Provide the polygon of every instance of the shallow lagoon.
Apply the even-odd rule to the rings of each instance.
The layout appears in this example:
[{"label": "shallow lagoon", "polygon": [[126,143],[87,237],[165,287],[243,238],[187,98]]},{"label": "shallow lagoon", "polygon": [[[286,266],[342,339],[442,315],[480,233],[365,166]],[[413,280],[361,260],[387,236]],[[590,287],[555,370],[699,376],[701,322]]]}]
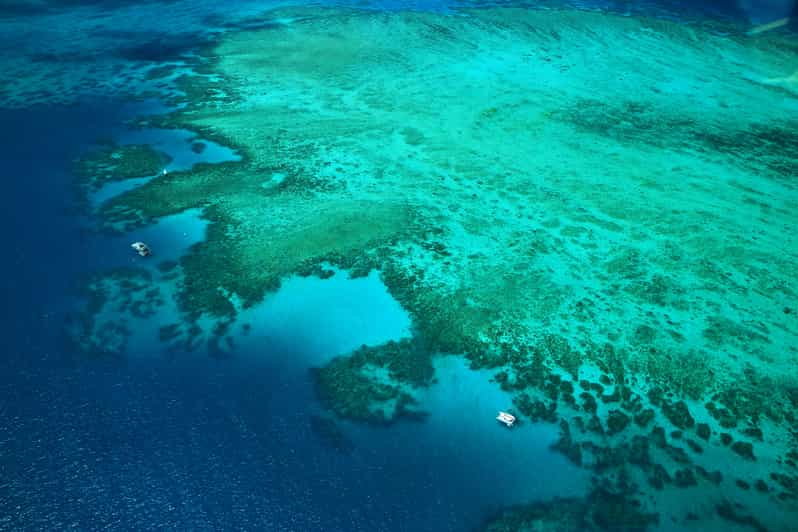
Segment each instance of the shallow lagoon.
[{"label": "shallow lagoon", "polygon": [[[330,279],[311,277],[289,279],[260,305],[242,312],[233,327],[235,344],[212,368],[198,358],[175,357],[158,339],[160,325],[180,319],[175,307],[167,303],[145,319],[116,311],[112,301],[96,319],[100,322],[124,323],[134,333],[127,341],[128,364],[151,371],[167,367],[169,373],[184,371],[194,380],[193,391],[205,395],[203,382],[212,377],[221,386],[242,371],[270,398],[262,407],[240,412],[231,407],[228,414],[246,438],[263,438],[261,423],[279,430],[285,445],[292,446],[291,459],[313,464],[314,482],[331,483],[342,492],[373,490],[367,512],[341,501],[343,513],[350,512],[353,526],[399,502],[391,493],[401,494],[402,523],[414,523],[417,529],[458,530],[476,527],[486,516],[504,506],[559,496],[582,496],[587,488],[587,475],[549,448],[559,437],[555,426],[527,422],[509,430],[495,420],[496,413],[511,406],[511,396],[497,388],[486,371],[471,371],[462,358],[449,356],[436,359],[436,383],[418,393],[419,408],[430,414],[424,421],[400,421],[389,426],[368,427],[340,420],[320,433],[314,425],[315,419],[330,419],[318,403],[310,370],[363,344],[375,345],[409,336],[410,318],[388,294],[375,271],[366,278],[350,279],[340,270]],[[235,398],[223,399],[235,390],[215,389],[206,401],[222,401],[218,408]],[[272,462],[266,461],[260,474],[291,475]],[[311,491],[305,504],[325,504],[312,502],[319,495]],[[244,323],[251,325],[250,334],[238,332]],[[160,283],[163,294],[172,293],[167,282]],[[405,512],[415,507],[415,516]],[[200,343],[198,355],[206,350]]]},{"label": "shallow lagoon", "polygon": [[[130,129],[122,132],[117,139],[118,145],[146,145],[160,152],[168,154],[171,159],[163,170],[172,171],[190,170],[197,163],[216,163],[239,160],[239,156],[229,149],[211,141],[203,140],[193,132],[182,130]],[[129,191],[150,181],[154,176],[142,176],[121,180],[111,181],[92,194],[90,198],[92,207],[96,208],[109,199]],[[196,145],[201,145],[201,150],[192,149]]]},{"label": "shallow lagoon", "polygon": [[[33,111],[10,122],[26,141],[5,139],[15,152],[39,156],[37,165],[11,158],[14,173],[41,180],[25,194],[41,199],[39,216],[21,227],[15,262],[22,275],[7,275],[9,291],[26,303],[7,308],[21,335],[7,358],[5,398],[0,405],[10,437],[0,440],[0,452],[15,459],[8,467],[10,482],[0,502],[21,506],[20,513],[0,523],[51,527],[120,525],[131,520],[180,528],[243,526],[312,530],[399,529],[464,530],[505,505],[561,495],[585,495],[591,473],[573,466],[548,448],[558,437],[557,425],[526,422],[509,432],[495,422],[495,410],[508,408],[513,398],[490,381],[493,372],[468,370],[463,357],[435,357],[435,383],[417,393],[418,402],[430,415],[422,422],[402,421],[387,427],[370,427],[330,418],[317,401],[308,369],[361,345],[405,338],[415,330],[409,317],[374,273],[350,281],[343,270],[325,281],[312,276],[284,278],[282,287],[253,308],[242,311],[226,337],[205,356],[213,320],[199,320],[204,330],[190,334],[174,304],[181,280],[180,266],[164,272],[158,265],[179,260],[205,240],[208,223],[193,208],[133,232],[112,237],[83,233],[60,218],[47,218],[68,188],[64,174],[52,170],[104,133],[118,134],[117,142],[151,144],[174,157],[174,171],[185,170],[208,157],[217,162],[231,157],[232,151],[211,143],[201,155],[191,151],[188,132],[147,130],[123,134],[115,116],[98,126],[78,111],[45,118]],[[777,230],[742,237],[709,257],[711,238],[702,244],[700,226],[685,228],[690,244],[708,255],[689,284],[711,279],[737,294],[720,300],[709,290],[690,292],[687,297],[643,276],[595,306],[574,310],[604,318],[578,320],[595,336],[607,334],[606,318],[625,291],[650,298],[649,313],[665,302],[672,337],[691,346],[722,342],[722,319],[709,329],[691,317],[695,305],[744,312],[749,303],[746,285],[767,320],[772,343],[790,348],[789,291],[775,297],[758,269],[750,267],[744,249],[760,236],[790,255],[792,241]],[[776,463],[780,429],[765,422],[766,442],[754,442],[758,462],[729,463],[730,453],[713,439],[690,459],[728,474],[719,487],[699,476],[697,488],[669,486],[654,495],[661,519],[655,530],[748,529],[749,515],[788,523],[790,507],[776,501],[781,484],[768,478],[762,462]],[[644,256],[619,253],[615,227],[567,194],[557,199],[560,189],[580,180],[546,174],[540,200],[569,212],[556,221],[539,220],[547,235],[531,242],[547,272],[533,279],[545,297],[545,281],[572,286],[574,292],[588,297],[605,284],[569,268],[569,261],[585,264],[599,255],[629,268],[633,279],[642,270],[664,272],[683,256],[677,245],[648,265],[646,255],[672,243],[633,230]],[[120,313],[113,298],[96,318],[125,322],[130,333],[123,356],[99,359],[64,350],[54,337],[59,323],[48,311],[70,306],[57,297],[74,274],[121,267],[146,272],[141,291],[158,288],[160,301],[151,315],[130,315],[130,305]],[[735,205],[747,227],[786,215],[779,202],[789,197],[779,180],[765,182],[731,163],[726,180],[701,180],[719,166],[697,164],[680,151],[670,161],[677,183],[652,177],[629,192],[677,193],[706,207],[710,222],[728,205]],[[57,131],[70,122],[88,125],[84,139],[63,138],[41,156],[42,139],[27,138],[32,123],[49,120]],[[586,116],[549,114],[587,129],[626,110],[585,105]],[[453,212],[476,190],[496,206],[494,214],[515,207],[505,191],[483,192],[473,183],[445,184],[472,189],[449,205]],[[654,124],[644,108],[632,107],[632,122],[616,121],[613,144]],[[150,177],[110,184],[95,200],[110,200],[147,185]],[[423,137],[408,128],[393,136],[386,152],[404,155],[405,142],[416,146]],[[688,81],[678,77],[653,86],[663,93],[690,97]],[[458,254],[462,246],[488,244],[455,235],[444,247],[437,243],[424,249]],[[146,240],[156,251],[151,260],[141,260],[128,248],[131,240]],[[741,487],[734,475],[767,478],[769,493]],[[761,343],[760,325],[750,320],[733,332]],[[699,401],[688,403],[696,422],[715,423]],[[762,84],[767,68],[742,68],[746,82]],[[673,229],[687,214],[662,210],[662,226]],[[747,508],[720,516],[719,501],[746,501]],[[786,84],[777,100],[788,113],[797,109]],[[162,326],[178,323],[184,328],[176,336],[161,343]],[[542,65],[540,81],[562,82],[557,70]],[[360,161],[349,151],[337,160],[349,173]],[[557,167],[569,159],[543,151],[537,156]],[[291,184],[288,174],[268,169],[262,177],[279,176],[273,185]],[[504,121],[504,109],[484,108],[484,119]],[[730,274],[713,271],[726,257],[737,258]],[[555,317],[552,328],[567,332],[575,320]],[[668,436],[668,443],[683,447],[690,433]],[[678,372],[676,367],[649,365],[638,371]],[[619,149],[610,157],[634,161],[633,150]],[[505,68],[504,60],[484,63],[486,71]],[[434,261],[426,265],[433,276],[446,268]],[[579,375],[596,381],[601,373],[593,368]],[[178,342],[195,335],[192,353]],[[687,510],[701,517],[695,522],[684,520]],[[544,252],[546,244],[564,252],[559,255]],[[735,439],[751,427],[743,425],[733,431]],[[639,312],[637,305],[621,306],[624,312]],[[658,412],[655,423],[668,425],[666,417]],[[634,341],[651,332],[638,327]],[[774,362],[765,355],[755,367]],[[455,168],[465,158],[449,158]],[[603,416],[613,405],[599,405]],[[601,195],[584,194],[587,203]],[[331,167],[319,175],[333,178]],[[600,178],[587,187],[605,185]]]}]

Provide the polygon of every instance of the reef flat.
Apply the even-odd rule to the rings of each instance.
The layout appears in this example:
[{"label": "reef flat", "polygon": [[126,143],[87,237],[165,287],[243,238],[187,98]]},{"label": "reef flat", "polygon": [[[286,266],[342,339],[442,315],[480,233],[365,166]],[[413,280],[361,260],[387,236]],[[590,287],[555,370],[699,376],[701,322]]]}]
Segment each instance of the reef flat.
[{"label": "reef flat", "polygon": [[[798,518],[798,373],[798,331],[794,269],[798,256],[794,230],[798,208],[798,101],[791,86],[768,83],[795,71],[795,44],[781,36],[747,36],[736,30],[574,10],[533,11],[507,8],[464,10],[454,15],[309,9],[271,11],[264,29],[229,33],[200,54],[196,73],[177,78],[182,109],[161,119],[158,126],[189,129],[242,153],[242,161],[202,165],[160,176],[103,204],[99,212],[108,228],[132,228],[197,207],[209,223],[206,239],[180,260],[179,308],[189,322],[211,318],[230,324],[239,309],[256,305],[288,275],[318,273],[325,262],[361,275],[377,268],[393,296],[413,315],[415,343],[361,350],[318,371],[330,405],[339,415],[387,421],[406,412],[414,387],[428,385],[429,353],[466,356],[474,368],[493,368],[497,385],[515,393],[515,408],[522,418],[560,424],[558,451],[595,474],[595,488],[588,500],[551,503],[574,511],[569,520],[607,530],[616,511],[629,517],[632,530],[675,524],[684,529],[721,523],[781,531]],[[548,507],[536,506],[505,514],[505,518],[524,521],[549,513]],[[381,403],[373,408],[361,404],[367,397]]]},{"label": "reef flat", "polygon": [[77,203],[84,206],[88,203],[90,195],[96,193],[104,186],[112,182],[144,177],[153,176],[161,171],[171,160],[170,156],[157,150],[146,144],[117,146],[112,143],[93,150],[87,154],[74,160],[71,169],[71,173],[74,177],[75,189],[78,195],[76,199]]}]

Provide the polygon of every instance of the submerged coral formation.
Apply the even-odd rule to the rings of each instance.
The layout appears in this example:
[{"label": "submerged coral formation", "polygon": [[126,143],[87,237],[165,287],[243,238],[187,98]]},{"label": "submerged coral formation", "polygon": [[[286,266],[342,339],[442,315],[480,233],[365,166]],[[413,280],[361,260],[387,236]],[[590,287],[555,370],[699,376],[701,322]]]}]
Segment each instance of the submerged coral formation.
[{"label": "submerged coral formation", "polygon": [[486,532],[557,532],[575,531],[588,532],[606,530],[640,531],[658,522],[658,516],[641,511],[639,502],[618,492],[611,492],[602,487],[595,487],[585,499],[557,499],[550,501],[533,503],[524,506],[508,508],[490,519],[482,529]]},{"label": "submerged coral formation", "polygon": [[119,145],[109,144],[88,152],[74,161],[72,165],[72,174],[75,178],[75,188],[78,194],[78,201],[84,204],[88,199],[89,195],[96,192],[110,182],[139,177],[155,176],[172,160],[170,156],[147,145]]},{"label": "submerged coral formation", "polygon": [[432,384],[434,371],[430,351],[410,339],[398,342],[392,341],[376,347],[363,346],[349,355],[335,358],[328,365],[313,370],[318,391],[323,401],[338,415],[346,418],[376,423],[388,423],[402,417],[422,418],[424,414],[418,407],[413,394],[419,388]]},{"label": "submerged coral formation", "polygon": [[[243,160],[169,173],[108,201],[100,211],[106,223],[132,227],[196,207],[210,223],[205,240],[180,261],[184,277],[177,298],[188,322],[210,317],[230,323],[240,305],[254,306],[287,275],[314,271],[325,262],[361,274],[377,268],[391,293],[413,316],[415,340],[361,349],[315,371],[319,392],[338,416],[382,422],[413,412],[413,390],[432,382],[431,355],[465,355],[473,367],[494,369],[496,385],[514,393],[516,410],[529,419],[559,423],[562,438],[554,447],[601,479],[628,479],[622,488],[602,485],[585,501],[564,501],[507,512],[490,530],[557,529],[562,522],[605,530],[620,518],[635,530],[667,518],[689,528],[700,513],[698,507],[675,508],[664,502],[672,489],[693,490],[724,519],[779,529],[798,515],[798,436],[794,428],[798,397],[798,326],[795,319],[794,265],[798,256],[793,230],[798,199],[795,177],[798,142],[792,97],[754,80],[794,70],[792,50],[774,36],[745,37],[732,29],[721,32],[659,20],[571,10],[489,9],[464,10],[458,16],[404,12],[385,14],[329,9],[283,10],[268,15],[282,21],[263,29],[230,33],[200,56],[202,75],[179,77],[185,107],[162,119],[163,126],[185,128],[238,150]],[[177,329],[165,328],[161,336],[171,339]]]},{"label": "submerged coral formation", "polygon": [[78,347],[79,351],[90,356],[123,356],[129,351],[132,343],[141,351],[152,352],[159,343],[169,352],[192,352],[203,346],[213,355],[224,355],[232,349],[232,336],[229,321],[215,320],[213,326],[205,330],[197,323],[182,319],[176,307],[177,301],[176,286],[182,278],[182,272],[178,264],[170,261],[162,261],[153,269],[138,267],[124,267],[91,275],[80,282],[77,290],[83,301],[82,308],[68,319],[66,330],[67,340]]},{"label": "submerged coral formation", "polygon": [[[79,286],[79,291],[85,301],[83,310],[76,316],[71,318],[67,328],[68,338],[80,347],[81,352],[95,356],[120,356],[124,354],[130,337],[136,332],[130,323],[138,319],[146,319],[154,315],[159,307],[164,305],[162,290],[154,281],[151,273],[145,270],[129,268],[122,268],[113,271],[95,275],[82,281]],[[109,307],[113,307],[113,313],[104,313]]]}]

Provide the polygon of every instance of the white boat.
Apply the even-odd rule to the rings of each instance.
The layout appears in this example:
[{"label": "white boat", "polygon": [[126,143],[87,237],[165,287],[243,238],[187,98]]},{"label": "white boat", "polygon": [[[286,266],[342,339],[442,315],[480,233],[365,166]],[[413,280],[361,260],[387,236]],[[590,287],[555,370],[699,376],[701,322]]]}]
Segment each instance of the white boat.
[{"label": "white boat", "polygon": [[512,427],[517,419],[512,415],[506,412],[500,411],[496,419],[504,424],[508,427]]},{"label": "white boat", "polygon": [[130,245],[140,256],[145,257],[150,255],[151,251],[149,247],[144,243],[142,242],[135,242]]}]

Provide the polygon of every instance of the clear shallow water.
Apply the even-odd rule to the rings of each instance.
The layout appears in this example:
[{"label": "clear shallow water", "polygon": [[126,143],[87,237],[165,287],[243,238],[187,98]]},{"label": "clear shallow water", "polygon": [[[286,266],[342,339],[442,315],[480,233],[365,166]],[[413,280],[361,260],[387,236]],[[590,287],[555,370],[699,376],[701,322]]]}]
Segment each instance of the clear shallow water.
[{"label": "clear shallow water", "polygon": [[321,367],[335,356],[344,355],[363,345],[379,345],[392,340],[410,337],[410,318],[398,303],[391,297],[375,271],[364,278],[349,279],[346,273],[340,271],[328,279],[291,277],[283,282],[278,292],[266,298],[264,302],[239,314],[238,322],[249,324],[252,331],[243,342],[243,347],[254,354],[261,348],[272,343],[279,345],[301,344],[308,358],[295,361],[300,368]]},{"label": "clear shallow water", "polygon": [[[511,398],[488,381],[489,374],[470,371],[460,358],[438,359],[438,382],[420,396],[421,405],[432,414],[425,423],[404,422],[389,429],[339,424],[352,448],[343,453],[312,428],[311,417],[320,413],[308,369],[363,344],[375,345],[408,336],[409,318],[385,291],[376,274],[350,281],[340,272],[331,279],[297,278],[288,280],[280,291],[240,317],[258,333],[241,339],[231,356],[217,361],[203,357],[163,357],[157,338],[157,327],[174,319],[163,312],[134,324],[135,334],[126,360],[16,368],[14,384],[3,390],[15,397],[4,413],[7,421],[2,454],[15,460],[7,466],[8,492],[3,503],[31,509],[8,517],[9,527],[118,526],[135,521],[143,527],[208,528],[233,527],[299,530],[468,530],[502,505],[558,495],[581,495],[586,476],[547,448],[558,436],[551,426],[529,424],[511,432],[494,423],[495,409],[508,407]],[[33,437],[37,445],[20,445]]]},{"label": "clear shallow water", "polygon": [[[147,145],[170,156],[171,160],[163,169],[167,171],[182,171],[191,169],[196,163],[216,163],[240,160],[240,156],[230,149],[211,141],[201,140],[192,132],[181,130],[135,129],[122,131],[117,138],[118,145]],[[92,206],[96,207],[113,197],[142,185],[151,180],[155,176],[143,176],[139,177],[110,182],[91,195],[90,199]],[[191,148],[196,143],[202,143],[202,151],[196,151]]]},{"label": "clear shallow water", "polygon": [[[129,241],[142,239],[151,244],[159,259],[178,259],[190,245],[201,240],[205,226],[194,213],[169,218],[154,226],[125,236],[109,237],[85,233],[64,206],[69,193],[68,161],[88,145],[110,133],[123,143],[149,142],[173,155],[176,170],[203,161],[231,158],[230,150],[212,145],[200,156],[191,152],[187,133],[150,130],[122,134],[122,122],[141,111],[140,106],[95,101],[75,107],[42,107],[0,112],[4,174],[10,177],[3,207],[3,238],[9,249],[3,268],[5,348],[0,367],[0,507],[13,510],[0,515],[0,528],[90,529],[136,523],[142,528],[162,527],[180,529],[259,528],[273,530],[468,530],[503,504],[583,493],[586,474],[547,449],[557,436],[551,426],[526,425],[510,433],[494,423],[495,409],[508,407],[509,398],[483,373],[467,371],[458,358],[438,359],[438,383],[423,394],[423,404],[432,414],[424,424],[404,423],[387,430],[340,423],[354,447],[349,453],[336,450],[312,428],[308,416],[320,412],[307,369],[357,346],[407,336],[411,323],[373,275],[366,279],[294,279],[241,320],[253,324],[253,334],[240,338],[231,356],[217,361],[193,354],[164,358],[157,343],[143,338],[124,360],[86,360],[78,353],[66,351],[61,336],[61,312],[69,309],[69,288],[81,273],[141,263],[130,251]],[[191,8],[197,29],[204,31],[203,18],[215,14],[213,7],[197,4]],[[132,182],[102,192],[108,197],[121,191]],[[168,18],[153,25],[172,29]],[[144,28],[152,21],[144,16],[137,24]],[[160,315],[154,320],[162,323],[175,317]],[[416,8],[441,7],[418,2]],[[497,465],[496,455],[510,466]]]},{"label": "clear shallow water", "polygon": [[[424,407],[433,413],[427,424],[405,423],[388,430],[341,424],[354,448],[341,453],[311,427],[310,416],[320,413],[308,369],[365,343],[373,345],[409,335],[409,317],[388,294],[376,275],[349,281],[343,272],[326,281],[311,277],[286,280],[281,290],[255,309],[242,313],[240,323],[251,323],[253,334],[240,337],[232,356],[217,361],[198,354],[166,356],[157,339],[157,326],[177,319],[169,307],[150,319],[132,322],[135,333],[124,360],[88,360],[66,349],[60,332],[64,312],[71,310],[71,286],[83,273],[128,266],[156,269],[156,261],[176,259],[203,236],[204,225],[193,212],[166,218],[155,225],[127,235],[107,236],[85,233],[63,208],[69,182],[64,163],[137,110],[135,106],[110,113],[111,105],[5,113],[5,124],[15,124],[17,134],[6,138],[5,148],[18,156],[5,164],[28,178],[16,182],[18,196],[36,202],[40,215],[21,225],[3,227],[15,244],[15,262],[6,263],[6,337],[13,340],[0,363],[0,413],[3,417],[0,451],[3,480],[0,505],[14,510],[0,518],[0,529],[122,527],[135,522],[143,529],[159,526],[180,529],[256,528],[278,530],[468,530],[505,503],[582,491],[583,474],[546,449],[556,435],[549,426],[537,432],[529,425],[512,434],[495,424],[494,409],[507,406],[509,399],[480,375],[449,359],[442,359],[441,381],[424,396]],[[542,486],[525,481],[531,467],[556,469],[562,482]],[[151,262],[137,258],[128,247],[135,238],[147,241],[156,253]],[[503,454],[517,466],[507,471],[493,467],[490,455]],[[44,132],[62,141],[43,157],[41,139]],[[28,210],[16,202],[4,212],[22,220]],[[108,119],[91,123],[88,116]]]}]

